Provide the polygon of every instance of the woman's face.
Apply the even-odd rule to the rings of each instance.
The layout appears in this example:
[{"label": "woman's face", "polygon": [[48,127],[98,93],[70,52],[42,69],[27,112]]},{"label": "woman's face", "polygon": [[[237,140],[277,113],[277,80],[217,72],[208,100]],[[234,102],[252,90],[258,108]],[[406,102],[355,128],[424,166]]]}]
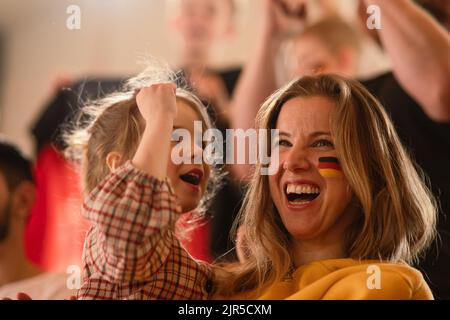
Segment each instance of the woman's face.
[{"label": "woman's face", "polygon": [[[294,98],[284,104],[277,120],[276,129],[280,129],[280,136],[276,144],[279,154],[279,165],[277,173],[269,177],[269,185],[272,198],[284,225],[294,239],[299,241],[306,240],[318,240],[342,238],[347,227],[351,223],[352,217],[346,209],[349,205],[352,197],[352,192],[346,179],[338,165],[332,163],[329,159],[337,157],[330,131],[330,116],[334,103],[325,97],[315,96],[306,98]],[[319,160],[329,160],[321,164],[321,168],[326,168],[319,171]]]},{"label": "woman's face", "polygon": [[[188,212],[197,208],[201,199],[204,195],[209,176],[210,170],[209,166],[204,161],[200,164],[195,164],[194,157],[200,157],[202,160],[203,150],[202,146],[195,143],[194,121],[202,122],[201,118],[197,111],[190,105],[183,100],[177,100],[178,111],[177,116],[174,121],[174,130],[179,129],[183,129],[189,133],[191,140],[187,144],[191,148],[190,156],[185,159],[192,163],[184,163],[178,164],[174,163],[173,159],[169,160],[167,170],[170,181],[178,198],[178,201],[182,208],[182,212]],[[176,153],[180,158],[184,158],[183,149],[181,148]],[[180,142],[172,141],[172,148],[181,143],[181,138]],[[179,140],[175,130],[172,139]],[[202,137],[202,133],[200,133],[199,137]],[[170,154],[173,156],[174,152]],[[203,129],[205,128],[203,123]]]}]

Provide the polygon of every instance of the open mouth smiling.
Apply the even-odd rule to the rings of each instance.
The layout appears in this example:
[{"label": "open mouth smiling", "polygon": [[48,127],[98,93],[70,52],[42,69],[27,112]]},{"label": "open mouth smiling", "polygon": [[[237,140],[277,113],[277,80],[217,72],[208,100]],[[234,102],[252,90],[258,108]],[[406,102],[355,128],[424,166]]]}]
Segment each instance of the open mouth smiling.
[{"label": "open mouth smiling", "polygon": [[316,199],[320,194],[320,187],[314,184],[308,183],[286,183],[284,190],[286,198],[289,204],[294,206],[299,205],[305,205],[310,203]]},{"label": "open mouth smiling", "polygon": [[180,175],[180,179],[184,182],[194,187],[199,187],[201,183],[203,175],[203,173],[202,171],[197,169],[194,169],[182,175]]}]

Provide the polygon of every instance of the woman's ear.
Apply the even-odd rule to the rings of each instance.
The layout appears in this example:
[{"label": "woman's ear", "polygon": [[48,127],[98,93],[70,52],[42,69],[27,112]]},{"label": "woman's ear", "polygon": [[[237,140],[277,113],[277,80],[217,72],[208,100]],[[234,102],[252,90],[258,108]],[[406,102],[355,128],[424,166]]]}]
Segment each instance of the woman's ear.
[{"label": "woman's ear", "polygon": [[106,163],[108,167],[111,172],[114,172],[121,163],[121,159],[122,157],[120,153],[116,152],[111,152],[107,155],[106,159]]}]

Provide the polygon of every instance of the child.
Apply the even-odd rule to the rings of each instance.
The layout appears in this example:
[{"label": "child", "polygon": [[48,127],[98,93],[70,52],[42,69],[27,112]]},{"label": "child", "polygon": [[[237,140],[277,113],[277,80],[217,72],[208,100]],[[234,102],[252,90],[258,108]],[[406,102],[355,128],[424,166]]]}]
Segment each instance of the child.
[{"label": "child", "polygon": [[[71,157],[80,155],[79,151],[83,150],[83,179],[86,198],[83,212],[93,225],[86,237],[84,252],[84,271],[85,281],[79,293],[79,297],[112,298],[128,297],[138,299],[143,297],[142,293],[135,293],[138,283],[156,271],[155,286],[162,290],[153,297],[165,297],[164,288],[158,285],[158,277],[169,272],[181,261],[183,270],[191,268],[198,272],[206,272],[202,266],[195,264],[177,241],[177,246],[167,247],[164,240],[154,243],[150,235],[156,229],[161,230],[161,236],[167,240],[175,237],[172,228],[177,219],[168,213],[177,211],[177,216],[204,207],[212,190],[217,186],[217,174],[205,164],[185,164],[175,165],[169,156],[173,147],[178,139],[173,129],[186,129],[194,137],[194,121],[201,121],[206,130],[212,126],[203,104],[187,90],[176,87],[177,76],[168,70],[157,67],[149,69],[126,84],[126,93],[116,93],[84,109],[79,121],[85,126],[71,133],[68,138],[71,147],[68,151]],[[203,148],[191,141],[192,150],[191,159],[202,156]],[[166,263],[164,268],[156,272],[161,261],[174,259],[173,251],[180,253],[179,260]],[[186,287],[196,287],[198,280],[194,278]],[[188,225],[196,224],[193,218]],[[106,196],[105,190],[113,192]],[[137,199],[134,190],[140,193]],[[188,224],[183,220],[183,228]],[[186,157],[181,151],[179,156]],[[199,293],[193,290],[193,296]],[[181,297],[176,294],[172,298]],[[118,214],[117,207],[122,213]]]},{"label": "child", "polygon": [[[143,88],[136,97],[137,106],[129,96],[125,102],[108,106],[91,126],[85,162],[89,195],[85,199],[83,211],[93,224],[85,243],[85,279],[77,297],[84,299],[194,299],[221,298],[310,299],[431,299],[432,295],[420,272],[408,266],[429,244],[435,233],[436,208],[433,199],[403,148],[388,117],[378,102],[359,83],[337,76],[324,75],[296,80],[274,93],[263,105],[257,119],[258,129],[280,129],[280,138],[269,142],[281,156],[274,176],[259,175],[261,165],[257,165],[243,207],[241,221],[245,227],[243,237],[248,255],[242,263],[211,266],[194,260],[183,249],[175,233],[175,221],[181,213],[193,210],[201,199],[209,169],[204,165],[192,171],[190,165],[173,166],[169,161],[171,129],[180,126],[190,129],[191,123],[200,117],[178,92],[178,105],[175,98],[175,87],[170,84],[158,84]],[[139,120],[130,121],[124,115],[139,112],[145,122],[138,131]],[[368,270],[378,270],[379,281],[368,282]],[[134,132],[135,140],[127,141],[124,132]],[[114,125],[106,126],[106,119],[116,119]],[[110,147],[104,144],[109,139]]]}]

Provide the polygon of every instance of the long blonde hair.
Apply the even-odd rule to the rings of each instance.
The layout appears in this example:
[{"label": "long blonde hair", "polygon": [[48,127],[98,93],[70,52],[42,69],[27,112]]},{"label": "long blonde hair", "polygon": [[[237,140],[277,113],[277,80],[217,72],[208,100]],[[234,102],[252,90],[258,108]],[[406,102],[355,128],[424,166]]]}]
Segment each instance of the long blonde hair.
[{"label": "long blonde hair", "polygon": [[[311,77],[303,77],[288,84],[274,93],[262,106],[257,116],[256,127],[260,129],[274,129],[279,114],[284,104],[289,100],[296,97],[324,96],[335,103],[331,118],[331,130],[336,149],[343,171],[354,194],[355,204],[359,210],[359,216],[351,226],[346,240],[348,257],[356,259],[374,259],[392,262],[413,262],[431,242],[435,235],[436,213],[436,204],[423,179],[402,145],[391,121],[379,102],[358,82],[334,75],[322,75]],[[249,254],[248,259],[241,263],[217,265],[217,295],[228,296],[256,289],[257,294],[275,282],[280,280],[290,272],[293,265],[290,235],[283,224],[271,197],[267,176],[259,174],[262,165],[257,165],[252,178],[236,225],[243,225],[245,249]]]}]

